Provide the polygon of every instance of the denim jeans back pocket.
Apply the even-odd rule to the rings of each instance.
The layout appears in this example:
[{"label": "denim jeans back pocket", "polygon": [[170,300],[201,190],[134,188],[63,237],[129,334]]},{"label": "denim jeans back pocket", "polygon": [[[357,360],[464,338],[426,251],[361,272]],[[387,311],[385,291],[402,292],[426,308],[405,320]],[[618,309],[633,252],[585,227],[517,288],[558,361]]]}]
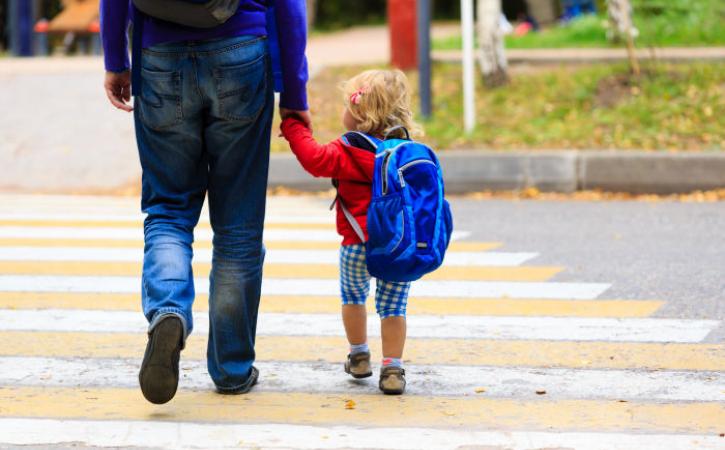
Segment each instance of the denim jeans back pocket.
[{"label": "denim jeans back pocket", "polygon": [[214,74],[219,105],[219,115],[226,120],[245,122],[252,122],[256,120],[266,104],[267,98],[266,92],[267,88],[267,62],[266,53],[252,60],[236,66],[223,66],[215,68]]},{"label": "denim jeans back pocket", "polygon": [[183,120],[182,103],[182,85],[180,72],[165,72],[148,70],[144,68],[142,72],[142,86],[139,106],[140,120],[148,128],[159,131],[178,124]]}]

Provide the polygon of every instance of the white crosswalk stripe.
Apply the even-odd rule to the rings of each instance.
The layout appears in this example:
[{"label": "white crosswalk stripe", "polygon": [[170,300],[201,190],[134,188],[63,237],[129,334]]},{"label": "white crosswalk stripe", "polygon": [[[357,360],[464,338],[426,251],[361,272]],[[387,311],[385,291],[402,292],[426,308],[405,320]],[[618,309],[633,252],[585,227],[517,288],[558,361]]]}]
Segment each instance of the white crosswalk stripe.
[{"label": "white crosswalk stripe", "polygon": [[251,425],[224,425],[169,422],[97,421],[63,420],[0,419],[3,441],[17,445],[47,445],[47,436],[53,436],[57,442],[81,442],[91,446],[191,449],[236,449],[242,446],[250,448],[319,450],[346,448],[367,450],[377,448],[401,450],[453,450],[465,448],[482,448],[514,450],[537,450],[558,448],[592,450],[722,450],[722,438],[714,435],[660,434],[510,432],[459,430],[447,430],[428,428],[379,428],[373,431],[359,427],[335,426],[328,427],[272,424]]},{"label": "white crosswalk stripe", "polygon": [[[426,338],[575,340],[580,341],[683,342],[699,342],[720,323],[715,320],[651,319],[627,318],[622,319],[604,318],[512,317],[462,316],[436,316],[414,315],[408,318],[408,336]],[[134,333],[146,331],[147,325],[142,315],[138,312],[86,310],[0,310],[0,330],[37,330]],[[259,315],[258,335],[297,336],[314,335],[323,336],[337,336],[342,333],[338,314],[295,314],[263,313]],[[199,333],[208,333],[208,320],[206,314],[194,314],[194,329]],[[370,336],[380,336],[380,323],[374,319],[368,326]]]},{"label": "white crosswalk stripe", "polygon": [[[91,211],[83,213],[60,213],[54,214],[31,212],[20,213],[14,212],[0,213],[0,224],[4,221],[41,221],[56,222],[60,221],[117,222],[127,222],[131,225],[138,225],[145,219],[146,215],[138,213],[122,214],[101,214]],[[330,225],[333,217],[332,213],[324,214],[326,213],[311,215],[306,212],[305,215],[294,214],[278,215],[266,215],[265,222],[269,224],[280,223],[313,224]],[[203,214],[199,221],[200,224],[208,224],[209,220]]]},{"label": "white crosswalk stripe", "polygon": [[[476,390],[484,389],[486,397],[499,398],[538,399],[537,391],[545,391],[547,399],[602,399],[696,401],[725,401],[725,374],[712,372],[660,371],[645,373],[629,370],[580,370],[553,368],[509,368],[473,366],[420,365],[408,368],[409,377],[421,381],[410,385],[407,393],[411,395],[429,395],[431,391],[442,396],[457,396],[476,395]],[[138,383],[138,359],[81,359],[9,357],[0,357],[0,385],[49,386],[110,386],[136,388]],[[262,391],[283,392],[348,393],[352,395],[377,393],[377,379],[350,380],[343,374],[341,363],[275,361],[254,363],[264,376],[256,389]],[[182,389],[214,389],[206,370],[206,361],[183,360],[181,364],[182,377],[180,384]]]},{"label": "white crosswalk stripe", "polygon": [[[64,247],[51,248],[43,247],[0,247],[0,261],[70,261],[139,262],[143,260],[143,249],[109,248],[86,248]],[[446,255],[444,266],[517,266],[537,256],[537,253],[525,252],[451,252]],[[289,250],[271,249],[266,252],[265,263],[303,264],[328,264],[337,265],[339,261],[339,252],[335,250]],[[194,254],[194,262],[210,262],[212,257],[212,251],[208,249],[195,249]]]},{"label": "white crosswalk stripe", "polygon": [[[530,282],[447,281],[422,280],[413,284],[409,294],[414,297],[510,298],[595,299],[609,288],[609,284],[595,283]],[[0,276],[0,291],[21,292],[33,291],[38,292],[85,292],[140,293],[140,279],[136,277],[33,276],[7,276]],[[339,295],[339,281],[327,279],[267,279],[262,280],[262,295],[299,295],[332,296]],[[200,294],[208,294],[208,280],[200,278],[196,280],[196,292]]]},{"label": "white crosswalk stripe", "polygon": [[[41,227],[0,226],[0,238],[37,238],[78,239],[143,240],[143,230],[139,228],[118,227],[90,228],[80,228],[53,226]],[[267,241],[295,241],[318,242],[340,242],[341,238],[334,230],[300,229],[266,229],[263,237]],[[211,229],[197,229],[194,234],[195,239],[201,241],[210,241],[214,235]],[[454,230],[451,239],[455,241],[466,237],[471,233]]]}]

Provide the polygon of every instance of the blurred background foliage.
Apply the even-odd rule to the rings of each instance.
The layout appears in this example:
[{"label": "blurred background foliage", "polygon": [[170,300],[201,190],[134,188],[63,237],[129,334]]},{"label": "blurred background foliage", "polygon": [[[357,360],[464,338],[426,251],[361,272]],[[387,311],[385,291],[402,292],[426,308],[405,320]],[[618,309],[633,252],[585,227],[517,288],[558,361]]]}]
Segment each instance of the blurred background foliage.
[{"label": "blurred background foliage", "polygon": [[[319,30],[333,30],[361,24],[381,24],[385,22],[387,11],[387,0],[368,0],[361,2],[346,0],[307,0],[308,8],[314,27]],[[447,0],[433,0],[434,18],[437,20],[458,19],[460,11],[459,2]]]},{"label": "blurred background foliage", "polygon": [[[632,0],[635,24],[641,31],[639,40],[642,45],[662,46],[669,45],[706,45],[725,44],[725,0]],[[568,22],[548,27],[540,33],[532,33],[516,39],[508,38],[507,46],[515,48],[578,46],[583,47],[606,46],[606,0],[595,0],[600,13],[593,15],[585,15]],[[318,31],[330,31],[361,24],[384,24],[387,13],[387,0],[369,0],[363,1],[341,0],[306,0],[309,12],[311,25]],[[460,5],[458,1],[442,0],[433,0],[434,21],[457,20],[460,14]],[[46,18],[53,18],[62,8],[63,0],[34,0],[39,2],[39,9]],[[436,48],[460,48],[460,39],[452,38],[444,42],[436,42]],[[0,20],[7,10],[7,0],[0,0]],[[503,0],[504,3],[520,3],[522,0]]]},{"label": "blurred background foliage", "polygon": [[[704,46],[725,45],[725,0],[632,0],[633,10],[633,20],[640,33],[635,42],[640,46],[651,47],[680,46]],[[605,1],[598,0],[598,14],[585,14],[568,21],[547,26],[538,33],[529,33],[523,36],[506,36],[506,48],[577,48],[604,47],[618,44],[607,39],[607,30],[608,24]],[[461,49],[460,35],[433,41],[434,49]]]}]

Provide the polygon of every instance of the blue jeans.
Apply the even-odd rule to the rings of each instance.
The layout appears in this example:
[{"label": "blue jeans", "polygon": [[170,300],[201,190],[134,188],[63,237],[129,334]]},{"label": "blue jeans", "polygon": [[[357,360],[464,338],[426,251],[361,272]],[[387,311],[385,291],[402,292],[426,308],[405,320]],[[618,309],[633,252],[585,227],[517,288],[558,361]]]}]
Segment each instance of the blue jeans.
[{"label": "blue jeans", "polygon": [[147,215],[144,228],[145,244],[142,283],[143,312],[150,323],[149,332],[165,317],[172,314],[181,318],[186,338],[193,329],[192,309],[195,293],[191,262],[193,235],[205,197],[208,193],[211,226],[214,233],[209,298],[209,333],[207,357],[209,374],[220,390],[233,391],[242,387],[249,378],[255,357],[254,347],[265,250],[262,243],[272,118],[274,106],[273,87],[266,39],[253,36],[217,40],[163,44],[144,50],[142,61],[142,83],[140,95],[136,97],[135,120],[137,141],[142,169],[142,209]]}]

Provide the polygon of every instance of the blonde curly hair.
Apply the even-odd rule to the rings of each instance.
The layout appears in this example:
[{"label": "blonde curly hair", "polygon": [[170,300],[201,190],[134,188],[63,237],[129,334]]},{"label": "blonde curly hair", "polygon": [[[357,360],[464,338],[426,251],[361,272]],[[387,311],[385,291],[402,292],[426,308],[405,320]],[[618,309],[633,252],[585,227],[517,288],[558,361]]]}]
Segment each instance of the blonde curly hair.
[{"label": "blonde curly hair", "polygon": [[423,132],[422,127],[414,121],[411,105],[410,85],[406,76],[401,70],[369,70],[361,73],[344,83],[342,87],[345,105],[356,122],[358,131],[381,137],[387,134],[391,137],[402,138],[404,134],[403,130],[392,128],[401,126],[407,129],[410,134],[421,136]]}]

